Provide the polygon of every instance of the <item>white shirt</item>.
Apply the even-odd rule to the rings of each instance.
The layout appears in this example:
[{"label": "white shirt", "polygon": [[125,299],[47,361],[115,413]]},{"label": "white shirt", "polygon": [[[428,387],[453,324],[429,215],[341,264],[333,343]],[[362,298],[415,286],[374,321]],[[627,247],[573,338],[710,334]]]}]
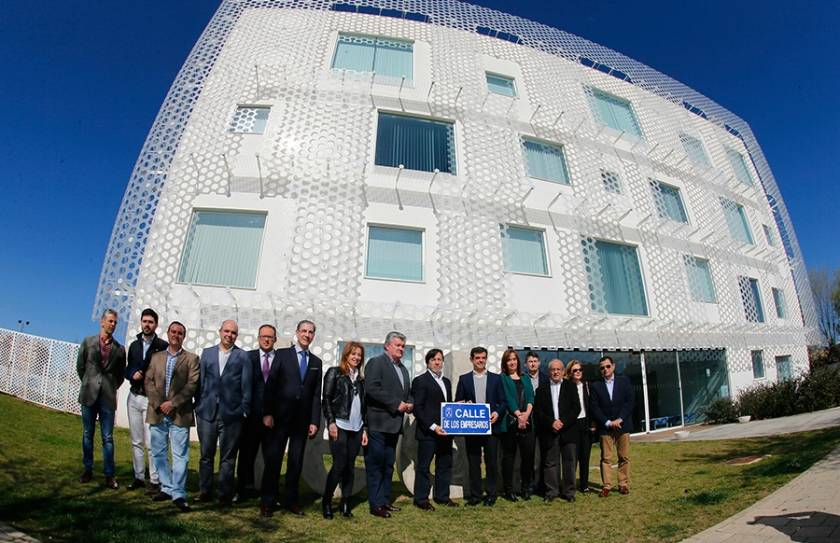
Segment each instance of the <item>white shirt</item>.
[{"label": "white shirt", "polygon": [[153,336],[149,339],[147,341],[144,335],[142,340],[143,344],[142,349],[143,347],[143,357],[145,360],[147,352],[152,343],[155,338],[155,336]]},{"label": "white shirt", "polygon": [[550,389],[552,401],[552,405],[554,417],[555,420],[559,420],[559,398],[562,381],[557,383],[550,381]]},{"label": "white shirt", "polygon": [[613,378],[609,380],[605,380],[605,384],[609,395],[611,401],[613,397],[614,378],[613,376]]},{"label": "white shirt", "polygon": [[[362,428],[363,424],[361,413],[361,400],[358,394],[356,394],[354,388],[354,394],[351,406],[350,414],[348,419],[336,419],[336,426],[346,431],[358,432]],[[351,369],[350,378],[352,383],[355,383],[358,376],[358,369]]]},{"label": "white shirt", "polygon": [[233,349],[232,348],[226,352],[225,352],[220,345],[219,350],[219,356],[218,360],[219,366],[219,375],[221,376],[223,373],[226,365],[229,359],[231,353]]},{"label": "white shirt", "polygon": [[[430,370],[428,371],[438,385],[441,391],[445,402],[447,399],[446,389],[442,374],[438,375],[434,372]],[[436,423],[431,423],[430,430],[434,431],[438,426]]]},{"label": "white shirt", "polygon": [[581,409],[579,414],[578,419],[585,418],[586,416],[586,408],[584,400],[584,386],[583,382],[577,382],[577,390],[580,402]]},{"label": "white shirt", "polygon": [[539,386],[539,371],[534,375],[529,375],[532,385],[533,390],[536,392],[536,391]]}]

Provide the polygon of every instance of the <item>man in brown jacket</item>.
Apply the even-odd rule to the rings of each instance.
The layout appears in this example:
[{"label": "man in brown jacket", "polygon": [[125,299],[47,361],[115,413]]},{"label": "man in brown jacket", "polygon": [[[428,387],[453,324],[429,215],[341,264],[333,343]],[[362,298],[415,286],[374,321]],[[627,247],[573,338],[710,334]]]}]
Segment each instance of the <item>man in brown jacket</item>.
[{"label": "man in brown jacket", "polygon": [[[178,321],[172,321],[167,331],[169,345],[167,349],[152,356],[145,378],[145,388],[148,398],[147,421],[150,425],[152,454],[160,479],[161,491],[152,498],[155,502],[171,500],[180,511],[185,512],[191,510],[186,500],[186,485],[189,455],[189,428],[194,425],[193,400],[199,386],[199,361],[197,355],[184,351],[182,347],[186,334],[186,327]],[[167,452],[168,444],[172,451],[172,464],[171,469]]]}]

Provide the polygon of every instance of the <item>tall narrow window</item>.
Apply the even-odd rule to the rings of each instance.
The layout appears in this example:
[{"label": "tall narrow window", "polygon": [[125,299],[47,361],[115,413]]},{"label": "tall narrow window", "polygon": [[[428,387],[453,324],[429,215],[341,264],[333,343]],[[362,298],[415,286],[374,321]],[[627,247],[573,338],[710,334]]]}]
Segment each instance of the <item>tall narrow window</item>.
[{"label": "tall narrow window", "polygon": [[679,189],[656,180],[651,179],[650,184],[657,212],[660,218],[669,219],[681,223],[687,223],[688,220]]},{"label": "tall narrow window", "polygon": [[376,165],[396,167],[403,165],[406,169],[432,172],[436,169],[442,172],[456,174],[454,135],[453,123],[380,112],[378,124],[375,161]]},{"label": "tall narrow window", "polygon": [[486,82],[489,91],[493,93],[511,97],[518,96],[514,79],[506,76],[486,72]]},{"label": "tall narrow window", "polygon": [[333,69],[359,72],[374,73],[378,76],[382,76],[402,80],[403,76],[407,81],[413,81],[413,43],[409,41],[361,35],[339,34],[337,45],[332,65]]},{"label": "tall narrow window", "polygon": [[270,107],[264,106],[251,106],[239,105],[236,109],[228,131],[234,133],[257,134],[264,134],[270,110]]},{"label": "tall narrow window", "polygon": [[537,275],[548,275],[548,264],[545,249],[544,231],[505,225],[500,225],[504,266],[505,270],[509,272]]},{"label": "tall narrow window", "polygon": [[784,293],[781,289],[777,288],[772,288],[772,292],[777,318],[782,319],[787,319],[787,313],[786,302],[785,298]]},{"label": "tall narrow window", "polygon": [[775,237],[772,232],[771,228],[767,224],[762,224],[762,226],[767,244],[774,247],[776,246]]},{"label": "tall narrow window", "polygon": [[600,123],[634,137],[641,138],[642,134],[640,127],[630,102],[626,100],[607,93],[597,89],[591,89],[590,94],[590,103],[596,120]]},{"label": "tall narrow window", "polygon": [[779,381],[787,380],[792,379],[793,375],[792,368],[792,358],[789,354],[775,357],[776,366],[777,370],[777,376]]},{"label": "tall narrow window", "polygon": [[751,352],[751,356],[753,373],[754,379],[763,379],[765,375],[763,357],[763,351],[757,350]]},{"label": "tall narrow window", "polygon": [[522,138],[522,146],[526,164],[528,176],[567,185],[571,184],[562,145],[555,145],[527,138]]},{"label": "tall narrow window", "polygon": [[686,134],[680,134],[680,140],[687,155],[690,161],[696,164],[706,167],[710,167],[711,164],[702,142],[698,139]]},{"label": "tall narrow window", "polygon": [[720,200],[728,229],[733,239],[748,244],[754,244],[754,240],[749,226],[749,222],[744,208],[739,204],[726,198],[721,197]]},{"label": "tall narrow window", "polygon": [[621,194],[621,185],[619,175],[615,172],[602,169],[600,172],[603,184],[606,191],[617,194]]},{"label": "tall narrow window", "polygon": [[368,233],[368,249],[366,269],[366,276],[373,278],[395,279],[409,281],[423,281],[423,256],[422,231],[412,229],[378,226],[369,226]]},{"label": "tall narrow window", "polygon": [[255,288],[266,214],[262,213],[254,213],[219,211],[194,211],[181,259],[178,281],[183,283],[241,288]]},{"label": "tall narrow window", "polygon": [[693,300],[699,302],[712,303],[716,303],[716,294],[708,260],[690,255],[684,255],[684,261],[687,274],[690,293]]},{"label": "tall narrow window", "polygon": [[739,288],[741,292],[745,313],[746,320],[750,322],[765,323],[765,317],[758,280],[754,278],[739,276]]},{"label": "tall narrow window", "polygon": [[750,186],[754,184],[753,178],[749,170],[746,160],[742,154],[732,149],[726,148],[726,154],[735,174],[736,179],[741,183]]},{"label": "tall narrow window", "polygon": [[582,241],[585,265],[587,271],[590,295],[590,301],[593,311],[604,313],[631,315],[647,315],[648,311],[645,296],[643,281],[636,247],[585,238]]}]

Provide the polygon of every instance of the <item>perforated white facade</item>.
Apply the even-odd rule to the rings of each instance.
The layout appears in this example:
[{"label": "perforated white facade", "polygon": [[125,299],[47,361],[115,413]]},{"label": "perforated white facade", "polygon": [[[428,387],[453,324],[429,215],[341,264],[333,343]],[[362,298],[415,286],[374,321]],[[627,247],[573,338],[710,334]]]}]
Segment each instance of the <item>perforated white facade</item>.
[{"label": "perforated white facade", "polygon": [[[115,306],[122,318],[134,322],[143,307],[155,307],[163,320],[181,319],[191,331],[187,346],[191,351],[216,342],[219,321],[232,317],[240,321],[240,344],[252,349],[258,325],[268,321],[289,337],[299,318],[318,322],[317,354],[334,364],[338,342],[355,339],[378,344],[391,328],[403,331],[415,347],[415,375],[428,348],[442,347],[459,366],[472,345],[486,345],[495,364],[506,346],[560,349],[650,350],[725,349],[731,387],[736,390],[753,382],[751,350],[763,350],[767,379],[775,379],[774,356],[791,355],[795,369],[807,368],[806,345],[815,333],[814,307],[795,236],[773,176],[747,124],[692,89],[620,54],[564,32],[512,16],[455,1],[231,1],[224,1],[180,71],[152,128],[129,183],[107,253],[94,311]],[[254,288],[235,288],[178,282],[194,210],[233,210],[266,214]],[[455,173],[429,172],[375,165],[378,118],[383,111],[453,123]],[[332,68],[339,33],[388,38],[413,43],[413,77],[404,79]],[[422,231],[422,280],[377,280],[365,274],[370,225]],[[637,255],[644,314],[616,314],[593,261],[598,241],[632,247]],[[542,231],[547,274],[505,272],[500,224]],[[562,146],[569,185],[528,176],[522,137]],[[708,260],[715,301],[695,301],[698,277],[685,263]],[[746,307],[742,290],[744,277],[757,279],[765,322],[755,322],[755,307]],[[741,205],[753,244],[738,239],[723,201]],[[514,97],[487,90],[487,73],[514,80]],[[784,291],[788,318],[779,319],[773,307],[772,288]],[[603,95],[612,100],[617,126],[631,121],[623,131],[610,126]],[[733,151],[744,157],[752,185],[731,158]],[[772,246],[762,233],[766,225],[783,243]],[[632,120],[618,119],[628,105]]]}]

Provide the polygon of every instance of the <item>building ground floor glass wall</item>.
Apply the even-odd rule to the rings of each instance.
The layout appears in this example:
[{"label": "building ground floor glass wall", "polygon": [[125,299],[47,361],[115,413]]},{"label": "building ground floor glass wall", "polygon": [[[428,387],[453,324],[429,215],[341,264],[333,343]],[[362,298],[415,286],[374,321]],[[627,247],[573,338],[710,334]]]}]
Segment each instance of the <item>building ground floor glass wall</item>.
[{"label": "building ground floor glass wall", "polygon": [[548,361],[558,358],[566,364],[572,360],[578,360],[583,364],[585,379],[591,381],[599,379],[598,360],[603,356],[610,356],[616,364],[616,373],[629,377],[635,391],[635,407],[633,415],[633,424],[636,432],[646,432],[705,421],[705,409],[714,399],[731,396],[725,349],[715,349],[627,351],[577,350],[558,350],[517,348],[524,363],[526,353],[532,350],[540,356],[543,371],[547,371]]}]

